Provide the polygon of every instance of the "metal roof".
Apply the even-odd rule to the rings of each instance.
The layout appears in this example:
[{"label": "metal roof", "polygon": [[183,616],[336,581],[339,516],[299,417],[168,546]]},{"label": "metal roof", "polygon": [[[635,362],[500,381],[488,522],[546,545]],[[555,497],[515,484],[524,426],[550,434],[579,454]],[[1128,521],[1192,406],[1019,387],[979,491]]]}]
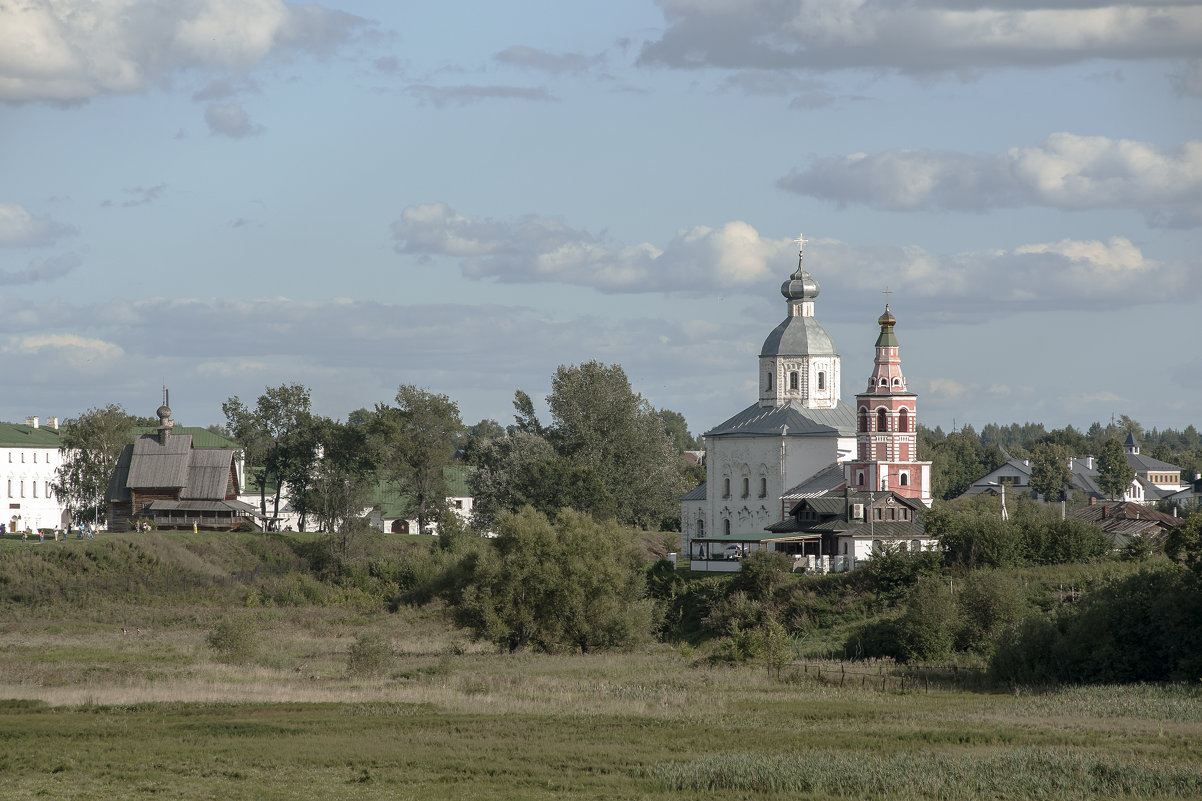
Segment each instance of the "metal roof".
[{"label": "metal roof", "polygon": [[702,483],[701,485],[680,497],[681,502],[682,501],[705,500],[707,496],[707,483]]},{"label": "metal roof", "polygon": [[834,409],[811,409],[796,401],[773,407],[763,407],[756,403],[703,434],[706,438],[724,436],[781,436],[783,431],[784,435],[795,437],[820,436],[851,436],[855,434],[856,420],[853,408],[840,400]]},{"label": "metal roof", "polygon": [[0,447],[7,448],[19,447],[26,448],[59,448],[61,443],[61,430],[53,428],[40,426],[36,428],[29,425],[0,422]]},{"label": "metal roof", "polygon": [[830,491],[843,488],[846,482],[842,465],[838,463],[832,463],[797,485],[785,491],[781,497],[785,500],[795,500],[806,497],[815,497]]},{"label": "metal roof", "polygon": [[765,341],[760,356],[838,356],[837,351],[829,335],[815,317],[798,315],[788,317],[771,332]]}]

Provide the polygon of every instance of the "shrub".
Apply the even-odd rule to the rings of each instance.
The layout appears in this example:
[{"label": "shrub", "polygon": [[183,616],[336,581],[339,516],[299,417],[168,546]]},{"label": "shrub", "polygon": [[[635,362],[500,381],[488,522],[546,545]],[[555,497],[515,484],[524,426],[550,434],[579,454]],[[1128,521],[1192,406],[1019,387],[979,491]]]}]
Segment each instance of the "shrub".
[{"label": "shrub", "polygon": [[867,623],[845,641],[843,648],[844,657],[850,659],[892,658],[899,660],[902,656],[902,650],[899,644],[897,621],[893,619],[884,619]]},{"label": "shrub", "polygon": [[905,611],[897,622],[897,639],[902,658],[908,661],[945,659],[951,654],[956,618],[955,602],[947,587],[935,580],[920,583],[911,596]]},{"label": "shrub", "polygon": [[379,675],[385,672],[392,665],[393,655],[391,646],[378,634],[371,632],[367,632],[359,635],[351,646],[348,655],[347,670],[349,675],[362,677]]},{"label": "shrub", "polygon": [[257,632],[249,619],[238,617],[224,617],[215,625],[206,638],[208,644],[218,655],[221,660],[235,664],[241,664],[253,660],[257,650]]},{"label": "shrub", "polygon": [[1017,582],[998,573],[981,571],[970,575],[955,598],[960,614],[960,623],[956,636],[956,646],[958,650],[974,650],[987,653],[993,649],[995,639],[1004,628],[1014,625],[1022,618],[1027,606],[1025,598]]}]

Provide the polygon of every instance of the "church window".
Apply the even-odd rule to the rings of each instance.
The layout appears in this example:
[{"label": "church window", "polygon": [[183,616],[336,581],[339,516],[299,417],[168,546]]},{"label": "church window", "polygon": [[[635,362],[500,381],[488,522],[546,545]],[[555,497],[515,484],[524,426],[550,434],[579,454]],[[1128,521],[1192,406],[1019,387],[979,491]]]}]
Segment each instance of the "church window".
[{"label": "church window", "polygon": [[818,390],[825,390],[825,373],[820,371],[817,375],[817,386]]},{"label": "church window", "polygon": [[902,472],[899,476],[899,484],[902,486],[906,486],[909,484],[908,477],[908,473]]},{"label": "church window", "polygon": [[887,414],[884,408],[878,410],[877,417],[877,431],[883,432],[887,430]]},{"label": "church window", "polygon": [[20,497],[23,498],[25,497],[25,483],[22,479],[20,482]]},{"label": "church window", "polygon": [[789,375],[789,389],[796,392],[799,388],[799,375],[798,371],[791,371]]},{"label": "church window", "polygon": [[765,391],[772,391],[772,373],[768,371],[765,375]]},{"label": "church window", "polygon": [[697,537],[704,537],[705,533],[705,523],[704,518],[698,518],[697,523]]},{"label": "church window", "polygon": [[915,553],[920,552],[922,548],[921,541],[917,539],[911,540],[911,551]]},{"label": "church window", "polygon": [[856,486],[864,486],[865,475],[863,471],[858,471],[856,475]]},{"label": "church window", "polygon": [[901,432],[909,432],[909,414],[907,409],[903,408],[899,411],[898,430]]},{"label": "church window", "polygon": [[880,382],[880,386],[887,386],[889,380],[885,378],[881,378],[879,384]]},{"label": "church window", "polygon": [[731,533],[731,527],[729,519],[724,519],[723,524],[724,534],[729,537]]},{"label": "church window", "polygon": [[861,409],[859,415],[859,430],[862,432],[868,432],[868,415],[866,409]]},{"label": "church window", "polygon": [[723,491],[723,498],[730,498],[730,478],[724,478]]},{"label": "church window", "polygon": [[742,498],[748,498],[750,494],[749,489],[749,477],[743,477],[742,482]]},{"label": "church window", "polygon": [[767,497],[767,481],[766,477],[760,477],[760,486],[759,497],[763,498]]},{"label": "church window", "polygon": [[896,376],[893,380],[893,385],[896,386],[900,386],[901,384],[901,379],[897,377]]}]

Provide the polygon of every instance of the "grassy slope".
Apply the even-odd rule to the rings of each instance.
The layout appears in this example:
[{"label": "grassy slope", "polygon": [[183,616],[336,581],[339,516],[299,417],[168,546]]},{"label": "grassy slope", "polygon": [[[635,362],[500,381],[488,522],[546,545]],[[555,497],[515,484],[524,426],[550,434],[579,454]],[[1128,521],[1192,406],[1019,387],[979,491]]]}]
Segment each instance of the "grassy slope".
[{"label": "grassy slope", "polygon": [[[436,606],[387,613],[353,592],[325,605],[247,605],[247,598],[305,596],[280,590],[310,540],[247,535],[131,534],[85,542],[6,545],[0,552],[0,698],[26,699],[0,704],[0,796],[75,798],[477,798],[628,797],[963,798],[1198,797],[1202,790],[1202,695],[1197,688],[1150,687],[1070,689],[1038,695],[882,691],[879,686],[839,688],[819,683],[812,672],[770,681],[758,665],[716,669],[663,645],[635,654],[498,656],[449,626]],[[223,616],[243,617],[256,633],[257,653],[248,664],[225,665],[205,642],[206,632]],[[362,678],[347,675],[347,653],[357,634],[383,635],[396,652],[381,676]],[[411,540],[374,542],[381,558],[394,559]]]}]

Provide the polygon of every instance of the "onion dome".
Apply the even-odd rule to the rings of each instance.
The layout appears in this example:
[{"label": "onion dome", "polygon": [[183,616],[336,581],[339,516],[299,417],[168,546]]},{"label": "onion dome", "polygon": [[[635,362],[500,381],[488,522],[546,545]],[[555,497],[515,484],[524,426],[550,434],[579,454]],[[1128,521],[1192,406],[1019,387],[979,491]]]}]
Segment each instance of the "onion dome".
[{"label": "onion dome", "polygon": [[887,304],[885,310],[885,311],[878,319],[878,324],[883,328],[887,327],[891,328],[896,324],[896,320],[889,309]]},{"label": "onion dome", "polygon": [[811,300],[817,297],[820,291],[818,283],[799,265],[797,269],[781,286],[781,293],[787,300]]},{"label": "onion dome", "polygon": [[171,414],[171,409],[165,404],[158,408],[156,413],[160,420],[164,422],[170,418]]},{"label": "onion dome", "polygon": [[898,341],[893,330],[896,320],[886,303],[885,312],[877,319],[880,326],[880,334],[876,343],[876,348],[887,347],[898,347]]}]

